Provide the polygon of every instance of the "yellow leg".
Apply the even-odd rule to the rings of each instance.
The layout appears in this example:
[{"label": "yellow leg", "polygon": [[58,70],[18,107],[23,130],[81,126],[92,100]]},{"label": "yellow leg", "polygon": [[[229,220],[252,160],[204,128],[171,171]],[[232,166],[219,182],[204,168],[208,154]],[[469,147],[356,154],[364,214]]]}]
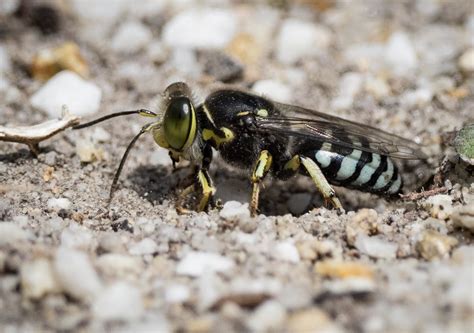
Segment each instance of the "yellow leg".
[{"label": "yellow leg", "polygon": [[268,172],[271,166],[272,161],[272,157],[267,150],[263,150],[260,154],[258,159],[253,170],[251,178],[252,186],[252,194],[250,206],[250,211],[252,216],[255,216],[257,213],[259,200],[260,184],[261,181],[265,176]]},{"label": "yellow leg", "polygon": [[318,166],[314,161],[309,158],[304,157],[300,157],[300,160],[312,179],[318,190],[321,194],[326,202],[330,202],[333,206],[335,208],[342,211],[343,208],[334,190],[330,185],[322,172]]},{"label": "yellow leg", "polygon": [[212,181],[207,170],[201,169],[198,173],[198,180],[202,190],[202,197],[198,206],[198,211],[204,211],[207,207],[209,203],[210,198],[215,194],[216,190],[212,185]]}]

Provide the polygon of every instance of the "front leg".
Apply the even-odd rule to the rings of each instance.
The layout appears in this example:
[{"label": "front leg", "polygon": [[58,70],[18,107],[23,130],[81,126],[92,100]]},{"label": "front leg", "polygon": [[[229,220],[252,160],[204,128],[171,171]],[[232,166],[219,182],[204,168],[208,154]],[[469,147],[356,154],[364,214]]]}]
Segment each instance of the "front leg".
[{"label": "front leg", "polygon": [[268,172],[271,166],[272,162],[272,157],[267,150],[261,151],[258,159],[255,164],[251,177],[252,187],[252,195],[250,204],[250,208],[251,216],[256,216],[258,209],[259,197],[260,187],[260,183],[264,178]]}]

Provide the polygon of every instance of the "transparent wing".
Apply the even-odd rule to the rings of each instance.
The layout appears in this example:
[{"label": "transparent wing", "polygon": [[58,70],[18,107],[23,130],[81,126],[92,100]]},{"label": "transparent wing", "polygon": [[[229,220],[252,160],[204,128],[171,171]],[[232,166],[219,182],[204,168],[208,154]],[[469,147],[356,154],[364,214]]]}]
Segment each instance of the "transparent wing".
[{"label": "transparent wing", "polygon": [[257,125],[260,130],[267,130],[274,133],[278,132],[284,135],[300,137],[327,142],[339,146],[366,151],[403,159],[425,159],[426,155],[420,150],[420,146],[414,142],[367,125],[361,124],[326,114],[317,111],[291,105],[273,102],[275,108],[280,112],[280,116],[256,117]]}]

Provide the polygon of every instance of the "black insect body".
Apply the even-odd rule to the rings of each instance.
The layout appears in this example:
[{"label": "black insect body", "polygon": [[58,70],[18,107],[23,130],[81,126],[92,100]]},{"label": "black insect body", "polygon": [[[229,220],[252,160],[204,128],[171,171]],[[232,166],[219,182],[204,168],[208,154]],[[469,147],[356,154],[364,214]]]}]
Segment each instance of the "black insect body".
[{"label": "black insect body", "polygon": [[260,183],[269,172],[276,178],[287,179],[299,172],[310,176],[323,198],[339,209],[343,209],[330,184],[339,185],[363,191],[393,196],[401,191],[402,179],[392,158],[417,159],[425,158],[418,146],[413,142],[377,129],[315,111],[271,101],[265,98],[241,91],[228,89],[218,90],[208,96],[202,104],[195,106],[188,85],[180,82],[170,85],[165,91],[159,114],[146,110],[128,111],[112,114],[74,128],[83,128],[112,117],[136,113],[160,119],[145,126],[129,145],[122,159],[111,188],[112,195],[129,151],[141,134],[151,132],[159,145],[169,150],[170,156],[174,163],[182,159],[190,160],[196,167],[196,183],[182,191],[182,197],[199,190],[202,195],[197,210],[206,209],[215,192],[208,170],[212,159],[212,148],[216,149],[225,161],[237,167],[251,171],[252,194],[250,206],[252,215],[257,214]]}]

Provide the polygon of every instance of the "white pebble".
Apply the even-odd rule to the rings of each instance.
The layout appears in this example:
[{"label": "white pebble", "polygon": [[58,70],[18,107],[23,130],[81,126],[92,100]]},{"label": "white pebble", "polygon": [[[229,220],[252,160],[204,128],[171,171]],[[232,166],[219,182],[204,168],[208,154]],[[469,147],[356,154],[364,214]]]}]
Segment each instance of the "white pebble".
[{"label": "white pebble", "polygon": [[0,16],[6,16],[14,14],[14,13],[18,8],[20,5],[20,0],[2,0],[0,3]]},{"label": "white pebble", "polygon": [[68,209],[70,208],[72,203],[71,202],[69,199],[65,198],[52,198],[47,201],[47,205],[49,209],[57,210],[64,209]]},{"label": "white pebble", "polygon": [[300,258],[299,253],[296,247],[292,242],[288,241],[284,241],[276,244],[273,248],[271,254],[274,259],[285,261],[293,263],[296,263],[300,261]]},{"label": "white pebble", "polygon": [[48,293],[56,292],[60,290],[60,287],[54,274],[51,262],[45,258],[40,258],[30,262],[28,262],[22,265],[20,270],[21,286],[22,293],[26,298],[35,299],[39,299]]},{"label": "white pebble", "polygon": [[99,293],[102,288],[102,284],[97,273],[94,268],[87,254],[77,250],[61,247],[57,250],[54,264],[54,268],[58,279],[64,290],[72,296],[83,301],[90,301]]},{"label": "white pebble", "polygon": [[61,71],[53,77],[44,85],[29,99],[32,106],[45,112],[52,117],[60,117],[63,105],[67,105],[71,113],[80,116],[91,114],[97,112],[99,108],[101,99],[101,90],[94,84],[84,80],[78,75],[71,71]]},{"label": "white pebble", "polygon": [[358,250],[367,255],[374,258],[392,259],[396,258],[396,253],[398,248],[397,244],[384,240],[376,236],[371,237],[361,234],[356,237],[355,246]]},{"label": "white pebble", "polygon": [[61,245],[64,247],[79,249],[85,250],[89,249],[93,245],[96,240],[90,229],[75,223],[72,223],[69,227],[65,229],[61,232],[60,239]]},{"label": "white pebble", "polygon": [[281,304],[276,301],[272,300],[268,300],[262,304],[252,313],[247,321],[247,325],[250,330],[255,332],[259,332],[278,331],[283,325],[286,320],[287,315],[285,309]]},{"label": "white pebble", "polygon": [[202,71],[202,65],[198,62],[196,54],[193,49],[185,48],[175,48],[172,53],[170,57],[170,65],[175,68],[181,73],[192,77],[196,77],[200,75]]},{"label": "white pebble", "polygon": [[350,72],[343,75],[339,83],[339,95],[332,100],[331,104],[334,109],[339,110],[344,110],[352,107],[355,96],[361,91],[363,82],[363,78],[361,74],[355,73]]},{"label": "white pebble", "polygon": [[229,201],[224,204],[224,205],[219,214],[220,217],[227,220],[239,220],[246,219],[250,218],[250,213],[247,202],[246,205],[236,201]]},{"label": "white pebble", "polygon": [[105,288],[98,296],[92,306],[92,311],[95,318],[106,321],[111,320],[115,320],[130,321],[139,319],[142,315],[144,311],[144,304],[140,290],[134,286],[126,282],[119,281]]},{"label": "white pebble", "polygon": [[386,81],[382,78],[370,76],[368,76],[365,81],[365,90],[368,92],[378,100],[381,100],[391,94],[391,90],[390,87]]},{"label": "white pebble", "polygon": [[9,55],[7,52],[6,48],[0,45],[0,74],[8,72],[11,68],[11,63]]},{"label": "white pebble", "polygon": [[130,21],[122,24],[112,39],[111,44],[112,50],[123,53],[133,53],[138,51],[142,49],[150,43],[153,37],[151,32],[149,28],[143,24],[137,21]]},{"label": "white pebble", "polygon": [[71,0],[70,3],[71,7],[75,14],[85,21],[90,22],[95,22],[99,25],[109,25],[113,24],[117,20],[118,20],[127,8],[127,0],[117,0],[104,2],[100,1],[92,0]]},{"label": "white pebble", "polygon": [[10,244],[14,244],[19,241],[26,240],[29,236],[27,232],[21,228],[18,224],[11,222],[0,222],[0,246]]},{"label": "white pebble", "polygon": [[278,81],[272,80],[261,80],[256,82],[255,82],[252,88],[253,91],[258,94],[280,102],[289,102],[291,99],[292,93],[290,88],[286,85]]},{"label": "white pebble", "polygon": [[183,303],[190,299],[190,290],[188,286],[181,284],[174,284],[166,286],[165,293],[165,301],[168,303]]},{"label": "white pebble", "polygon": [[164,43],[174,48],[203,48],[208,49],[223,48],[232,40],[237,28],[237,19],[235,13],[229,10],[217,9],[190,9],[176,15],[168,22],[164,26],[162,36]]},{"label": "white pebble", "polygon": [[400,32],[396,32],[392,34],[387,43],[385,51],[385,55],[388,67],[392,72],[393,74],[401,76],[408,74],[415,70],[418,64],[417,54],[416,53],[412,42],[407,34]]},{"label": "white pebble", "polygon": [[106,131],[103,127],[97,126],[95,126],[92,131],[91,138],[94,142],[102,143],[104,142],[108,142],[111,138],[111,137],[110,133]]},{"label": "white pebble", "polygon": [[158,251],[158,247],[155,241],[149,238],[145,238],[140,241],[130,246],[129,251],[130,254],[139,256],[142,255],[154,254]]},{"label": "white pebble", "polygon": [[290,18],[284,21],[277,38],[276,53],[277,59],[283,63],[287,64],[291,64],[305,57],[312,56],[322,53],[324,53],[330,44],[332,38],[331,33],[327,28],[312,23]]},{"label": "white pebble", "polygon": [[421,88],[414,90],[405,92],[400,98],[400,104],[405,107],[409,108],[418,107],[422,107],[428,105],[431,101],[433,97],[434,93],[430,89],[426,88]]},{"label": "white pebble", "polygon": [[108,253],[100,256],[97,260],[97,266],[100,271],[111,276],[126,276],[132,274],[139,274],[142,270],[143,267],[141,258],[117,253]]},{"label": "white pebble", "polygon": [[465,73],[468,74],[473,74],[474,72],[474,47],[470,49],[466,50],[461,56],[458,61],[459,68]]},{"label": "white pebble", "polygon": [[215,253],[193,251],[186,254],[184,258],[178,263],[176,270],[177,274],[184,275],[188,275],[194,277],[198,277],[206,273],[215,272],[225,272],[231,270],[235,266],[234,262],[230,259]]}]

